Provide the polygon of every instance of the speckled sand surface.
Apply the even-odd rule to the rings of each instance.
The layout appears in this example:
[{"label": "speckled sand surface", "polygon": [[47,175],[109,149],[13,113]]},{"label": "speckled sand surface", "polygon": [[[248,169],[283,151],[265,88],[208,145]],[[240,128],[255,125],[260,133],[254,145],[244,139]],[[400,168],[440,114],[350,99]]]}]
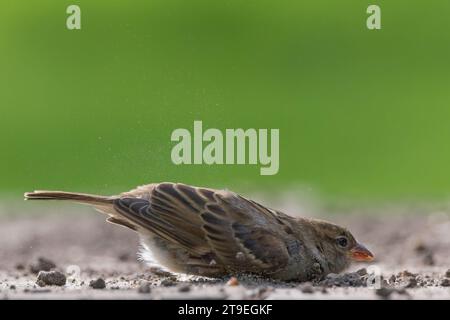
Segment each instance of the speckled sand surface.
[{"label": "speckled sand surface", "polygon": [[[330,277],[325,283],[284,283],[244,276],[238,277],[238,286],[229,286],[226,279],[206,279],[190,276],[165,274],[150,268],[137,261],[138,239],[134,232],[104,222],[104,216],[85,206],[55,204],[49,205],[34,205],[28,204],[8,209],[1,205],[0,224],[0,298],[9,299],[204,299],[383,299],[450,299],[450,274],[445,275],[450,266],[450,211],[426,209],[406,216],[409,208],[395,209],[389,208],[366,210],[353,210],[359,213],[325,215],[319,213],[319,217],[347,226],[359,240],[367,245],[378,257],[372,265],[378,266],[384,280],[381,285],[386,289],[378,290],[365,287],[364,271],[360,271],[361,277],[356,274]],[[64,286],[40,286],[36,284],[37,275],[29,270],[37,262],[39,257],[44,257],[54,262],[57,269],[68,278]],[[95,289],[89,286],[90,281],[103,278],[106,283],[105,289]],[[369,267],[364,264],[351,266],[347,273]],[[291,207],[284,211],[291,213],[296,209]],[[359,282],[363,283],[363,287],[353,287]]]}]

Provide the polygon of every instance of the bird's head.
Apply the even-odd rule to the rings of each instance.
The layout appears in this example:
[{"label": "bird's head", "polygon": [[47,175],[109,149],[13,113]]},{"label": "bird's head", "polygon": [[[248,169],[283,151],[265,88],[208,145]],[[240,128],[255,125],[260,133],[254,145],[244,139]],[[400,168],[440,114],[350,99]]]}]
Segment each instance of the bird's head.
[{"label": "bird's head", "polygon": [[351,263],[351,261],[361,261],[366,262],[374,260],[374,255],[363,245],[361,243],[357,242],[353,235],[346,229],[335,224],[319,220],[310,220],[311,224],[317,236],[318,242],[318,248],[326,258],[331,268],[330,269],[331,272],[339,272]]}]

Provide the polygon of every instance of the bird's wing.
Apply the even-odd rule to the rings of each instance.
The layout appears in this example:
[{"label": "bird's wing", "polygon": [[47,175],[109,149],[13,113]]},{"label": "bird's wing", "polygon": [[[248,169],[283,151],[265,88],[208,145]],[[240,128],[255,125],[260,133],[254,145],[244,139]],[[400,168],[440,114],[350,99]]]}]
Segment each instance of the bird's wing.
[{"label": "bird's wing", "polygon": [[277,270],[287,264],[289,256],[286,240],[289,236],[289,226],[279,218],[276,212],[232,192],[194,187],[182,184],[166,183],[161,183],[150,188],[148,197],[140,198],[133,198],[129,194],[114,201],[114,208],[122,215],[134,223],[168,241],[178,245],[194,255],[203,256],[213,253],[222,265],[230,269],[244,270],[255,272]]}]

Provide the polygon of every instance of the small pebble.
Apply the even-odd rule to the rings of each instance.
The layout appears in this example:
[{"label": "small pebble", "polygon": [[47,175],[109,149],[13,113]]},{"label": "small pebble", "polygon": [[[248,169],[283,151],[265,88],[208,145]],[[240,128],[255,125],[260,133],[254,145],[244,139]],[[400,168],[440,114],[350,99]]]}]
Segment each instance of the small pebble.
[{"label": "small pebble", "polygon": [[37,277],[37,281],[36,283],[41,287],[49,285],[63,286],[66,282],[66,276],[62,273],[58,271],[40,271]]},{"label": "small pebble", "polygon": [[449,287],[450,285],[450,279],[446,278],[442,280],[440,284],[441,286],[445,287]]},{"label": "small pebble", "polygon": [[98,279],[90,281],[89,286],[93,288],[94,289],[104,289],[106,286],[106,284],[104,280],[105,279],[99,278]]},{"label": "small pebble", "polygon": [[416,279],[417,278],[410,278],[406,286],[406,288],[412,288],[416,287],[418,283]]},{"label": "small pebble", "polygon": [[165,279],[161,281],[161,285],[166,287],[173,286],[175,284],[173,280],[169,279]]},{"label": "small pebble", "polygon": [[396,276],[395,275],[391,275],[391,277],[389,279],[389,284],[395,284],[396,280]]}]

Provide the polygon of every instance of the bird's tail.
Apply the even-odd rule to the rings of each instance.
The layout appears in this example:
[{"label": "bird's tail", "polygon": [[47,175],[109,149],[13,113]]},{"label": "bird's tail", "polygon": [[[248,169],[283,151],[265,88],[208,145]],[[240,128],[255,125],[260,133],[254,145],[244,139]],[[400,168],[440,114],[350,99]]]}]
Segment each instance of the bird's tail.
[{"label": "bird's tail", "polygon": [[24,194],[25,200],[66,200],[76,202],[89,204],[94,205],[99,205],[110,204],[114,202],[115,197],[107,196],[103,196],[88,194],[78,193],[59,191],[35,191],[33,192],[28,192]]}]

